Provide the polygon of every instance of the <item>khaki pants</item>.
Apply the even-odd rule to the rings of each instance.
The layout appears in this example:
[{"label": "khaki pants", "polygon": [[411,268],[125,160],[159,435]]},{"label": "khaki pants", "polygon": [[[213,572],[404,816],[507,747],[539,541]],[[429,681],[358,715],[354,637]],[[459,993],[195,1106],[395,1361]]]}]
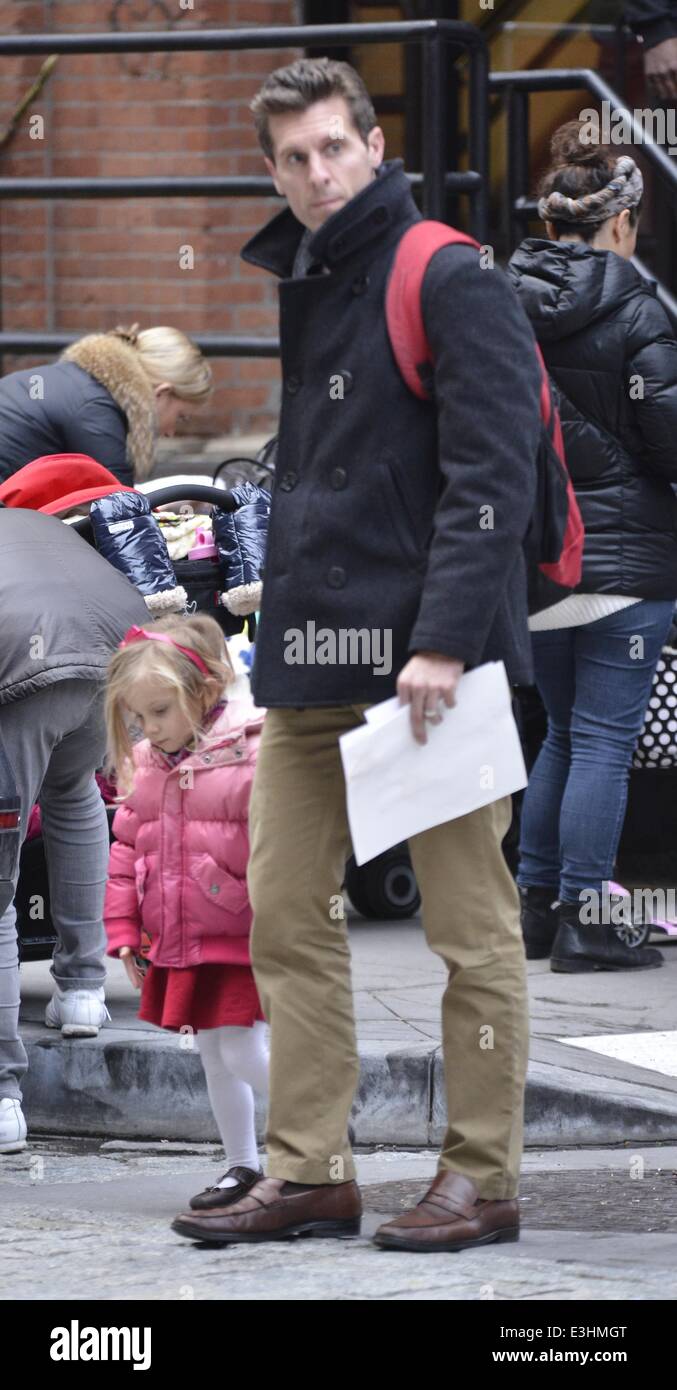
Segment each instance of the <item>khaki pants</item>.
[{"label": "khaki pants", "polygon": [[[271,1027],[271,1071],[267,1142],[269,1175],[300,1183],[344,1182],[356,1176],[346,1128],[359,1073],[346,922],[340,918],[340,892],[350,843],[338,736],[362,722],[365,705],[320,709],[272,709],[266,716],[252,798],[249,884],[254,911],[252,961],[263,1008]],[[528,1044],[526,977],[517,891],[502,855],[501,842],[510,820],[510,797],[411,838],[410,850],[422,898],[423,922],[429,947],[445,961],[450,977],[441,1001],[448,1123],[438,1169],[458,1172],[476,1181],[481,1197],[500,1200],[516,1196],[522,1144],[523,1100]]]}]

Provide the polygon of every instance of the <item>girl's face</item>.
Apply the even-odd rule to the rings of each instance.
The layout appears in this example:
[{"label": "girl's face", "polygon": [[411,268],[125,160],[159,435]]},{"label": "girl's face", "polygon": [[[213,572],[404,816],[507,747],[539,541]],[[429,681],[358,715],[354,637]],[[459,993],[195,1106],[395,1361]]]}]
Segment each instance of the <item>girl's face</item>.
[{"label": "girl's face", "polygon": [[136,681],[129,689],[126,706],[131,722],[138,725],[144,738],[148,738],[152,745],[165,753],[175,753],[188,744],[193,736],[194,730],[182,710],[172,687],[160,684],[156,679],[143,678]]}]

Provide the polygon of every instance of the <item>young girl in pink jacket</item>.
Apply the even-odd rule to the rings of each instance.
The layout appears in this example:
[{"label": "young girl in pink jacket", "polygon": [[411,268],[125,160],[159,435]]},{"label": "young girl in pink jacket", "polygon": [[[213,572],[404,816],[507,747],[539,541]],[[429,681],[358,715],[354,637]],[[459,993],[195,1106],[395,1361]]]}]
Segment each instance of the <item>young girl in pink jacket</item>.
[{"label": "young girl in pink jacket", "polygon": [[[196,1032],[212,1108],[227,1157],[227,1172],[218,1182],[190,1200],[194,1209],[224,1206],[242,1196],[261,1175],[254,1126],[254,1091],[267,1097],[268,1058],[264,1019],[250,963],[249,938],[252,916],[247,890],[248,811],[255,761],[264,714],[247,700],[226,699],[234,674],[220,627],[206,614],[171,618],[128,631],[110,663],[107,690],[109,757],[123,801],[116,813],[104,912],[109,955],[121,957],[132,985],[141,990],[139,1017],[171,1031]],[[142,928],[150,939],[149,965],[139,959]],[[134,727],[144,737],[133,746],[130,734]]]}]

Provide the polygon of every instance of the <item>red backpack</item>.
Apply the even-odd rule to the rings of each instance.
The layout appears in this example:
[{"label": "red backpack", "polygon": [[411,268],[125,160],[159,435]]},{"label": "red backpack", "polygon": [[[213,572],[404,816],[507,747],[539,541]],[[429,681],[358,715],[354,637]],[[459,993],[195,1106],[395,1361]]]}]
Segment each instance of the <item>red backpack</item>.
[{"label": "red backpack", "polygon": [[[566,462],[559,412],[552,396],[551,386],[539,346],[534,343],[541,370],[541,438],[537,455],[537,494],[531,523],[524,543],[529,579],[529,612],[534,613],[567,596],[580,582],[584,536],[583,524]],[[386,295],[386,318],[389,337],[398,367],[407,386],[419,399],[431,399],[423,378],[432,363],[432,353],[426,337],[421,307],[421,286],[431,257],[441,247],[454,244],[479,245],[472,237],[440,222],[423,219],[409,228],[398,245],[388,283]]]}]

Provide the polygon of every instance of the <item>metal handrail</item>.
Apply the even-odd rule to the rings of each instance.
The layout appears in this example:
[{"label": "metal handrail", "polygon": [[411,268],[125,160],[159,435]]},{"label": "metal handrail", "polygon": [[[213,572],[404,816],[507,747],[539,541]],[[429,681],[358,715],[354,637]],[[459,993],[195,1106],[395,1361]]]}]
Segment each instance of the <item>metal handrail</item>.
[{"label": "metal handrail", "polygon": [[[422,47],[423,74],[422,172],[409,175],[413,186],[421,186],[423,215],[436,219],[444,219],[446,190],[467,193],[470,205],[469,230],[482,243],[488,236],[488,174],[489,152],[488,95],[488,61],[485,38],[475,25],[453,20],[418,20],[401,22],[271,26],[225,30],[178,30],[154,32],[0,35],[0,57],[61,54],[174,53],[183,52],[315,48],[380,43],[414,42]],[[162,197],[175,196],[271,196],[274,192],[273,182],[263,176],[231,177],[121,179],[0,179],[0,198]],[[447,98],[444,59],[447,46],[467,53],[469,72],[469,171],[448,173],[443,164]],[[276,341],[214,335],[195,336],[211,355],[276,356]],[[34,353],[56,339],[71,343],[76,335],[0,333],[0,352]]]},{"label": "metal handrail", "polygon": [[581,33],[614,35],[617,31],[617,25],[589,22],[585,23],[565,22],[560,23],[556,21],[548,23],[541,21],[504,21],[496,30],[497,34],[509,33],[521,33],[545,36],[554,33],[567,37]]},{"label": "metal handrail", "polygon": [[[191,333],[191,338],[206,356],[230,358],[238,356],[266,358],[279,356],[279,339],[274,337],[255,338],[244,335],[231,335]],[[52,355],[60,352],[82,337],[82,332],[30,332],[18,330],[0,333],[0,350],[20,355],[39,353]]]},{"label": "metal handrail", "polygon": [[594,70],[581,68],[553,70],[541,69],[492,73],[489,77],[489,86],[492,91],[508,89],[509,93],[528,93],[534,91],[567,90],[585,89],[601,101],[609,102],[613,112],[619,112],[631,125],[633,142],[643,146],[643,152],[677,198],[677,166],[657,143],[651,139],[616,92]]},{"label": "metal handrail", "polygon": [[[278,197],[273,181],[268,176],[165,176],[101,178],[58,177],[48,178],[0,178],[0,198],[19,200],[39,198],[88,198],[216,196]],[[475,170],[445,172],[444,185],[446,190],[471,193],[479,191],[482,181],[481,175]],[[420,172],[406,174],[414,188],[424,186],[424,177]]]},{"label": "metal handrail", "polygon": [[32,54],[142,53],[335,46],[346,47],[361,43],[385,43],[405,41],[423,41],[440,35],[462,47],[484,48],[484,39],[478,27],[462,21],[432,19],[426,20],[338,24],[245,27],[236,29],[152,31],[136,31],[124,33],[94,33],[11,35],[0,36],[0,56],[26,56]]}]

